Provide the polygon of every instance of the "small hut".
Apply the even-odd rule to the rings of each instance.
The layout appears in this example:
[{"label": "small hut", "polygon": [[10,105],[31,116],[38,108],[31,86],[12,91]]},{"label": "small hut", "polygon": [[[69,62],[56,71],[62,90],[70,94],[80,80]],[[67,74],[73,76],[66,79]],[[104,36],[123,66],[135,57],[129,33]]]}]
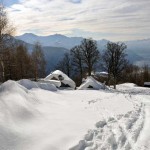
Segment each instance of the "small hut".
[{"label": "small hut", "polygon": [[88,76],[90,77],[87,77],[87,80],[86,78],[78,89],[79,90],[93,89],[97,90],[101,89],[105,89],[106,88],[105,84],[103,84],[94,79],[92,76]]},{"label": "small hut", "polygon": [[76,85],[74,81],[67,76],[66,74],[59,70],[57,70],[53,72],[47,76],[44,80],[46,81],[57,80],[61,82],[61,87],[70,87],[74,89],[75,89]]}]

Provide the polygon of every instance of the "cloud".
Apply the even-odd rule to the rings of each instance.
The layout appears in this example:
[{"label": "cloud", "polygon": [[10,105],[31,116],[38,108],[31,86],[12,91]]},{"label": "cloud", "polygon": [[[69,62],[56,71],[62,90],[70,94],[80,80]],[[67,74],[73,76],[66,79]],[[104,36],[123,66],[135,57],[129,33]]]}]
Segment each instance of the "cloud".
[{"label": "cloud", "polygon": [[57,21],[68,21],[75,20],[75,18],[62,18]]},{"label": "cloud", "polygon": [[94,0],[49,0],[20,0],[17,5],[16,3],[7,8],[11,19],[17,26],[18,34],[22,34],[29,31],[36,34],[47,35],[53,34],[56,32],[62,34],[75,36],[74,28],[79,30],[78,35],[82,32],[80,31],[87,31],[82,33],[83,36],[93,35],[93,39],[94,38],[98,39],[104,36],[111,40],[129,40],[126,38],[132,39],[143,38],[147,38],[150,33],[150,21],[149,17],[150,13],[150,0],[118,0],[98,0],[100,1]]},{"label": "cloud", "polygon": [[81,3],[83,1],[81,0],[69,0],[70,2],[75,3]]}]

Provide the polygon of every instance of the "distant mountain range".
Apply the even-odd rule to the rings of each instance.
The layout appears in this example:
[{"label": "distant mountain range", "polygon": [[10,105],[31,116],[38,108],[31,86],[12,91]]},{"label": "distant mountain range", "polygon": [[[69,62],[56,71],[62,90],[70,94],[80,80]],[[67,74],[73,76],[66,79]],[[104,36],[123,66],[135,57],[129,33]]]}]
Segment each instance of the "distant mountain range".
[{"label": "distant mountain range", "polygon": [[48,36],[38,36],[34,34],[30,33],[26,33],[20,36],[16,36],[16,39],[18,39],[26,42],[27,43],[33,44],[38,41],[39,42],[44,46],[59,47],[63,47],[69,49],[77,45],[79,45],[83,38],[81,37],[68,37],[60,34],[56,34]]},{"label": "distant mountain range", "polygon": [[[47,70],[53,70],[54,67],[61,58],[63,57],[64,53],[68,51],[75,46],[80,44],[83,39],[82,37],[68,37],[60,34],[56,34],[48,36],[38,36],[34,34],[30,33],[26,33],[20,36],[16,36],[16,39],[23,41],[24,41],[29,49],[30,50],[32,50],[33,46],[34,43],[38,41],[39,42],[42,44],[43,48],[48,64]],[[141,66],[145,64],[149,64],[150,66],[150,39],[146,39],[142,40],[139,40],[123,42],[127,45],[127,52],[129,61],[133,63]],[[103,51],[106,47],[108,40],[102,39],[104,40],[97,40],[97,44],[100,51]]]}]

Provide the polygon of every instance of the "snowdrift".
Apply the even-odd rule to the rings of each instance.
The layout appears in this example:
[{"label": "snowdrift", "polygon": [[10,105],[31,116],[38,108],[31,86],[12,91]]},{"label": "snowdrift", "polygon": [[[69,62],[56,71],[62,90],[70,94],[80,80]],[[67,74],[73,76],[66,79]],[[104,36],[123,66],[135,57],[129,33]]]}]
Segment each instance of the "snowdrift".
[{"label": "snowdrift", "polygon": [[[113,150],[115,149],[120,150],[138,150],[140,146],[141,150],[146,150],[150,149],[148,143],[150,135],[149,128],[149,117],[150,103],[149,105],[150,94],[146,88],[137,87],[127,84],[125,85],[132,87],[132,91],[137,93],[131,95],[127,92],[125,93],[124,89],[114,92],[102,90],[64,90],[57,92],[53,92],[45,90],[41,90],[41,88],[33,82],[26,80],[22,80],[18,82],[12,81],[8,81],[0,85],[0,150],[55,150],[53,149],[62,150],[100,150],[98,149]],[[31,87],[35,87],[34,90],[27,90],[33,88]],[[142,93],[138,94],[141,89]],[[139,138],[142,141],[139,143]],[[98,84],[100,82],[94,81]],[[145,149],[146,145],[148,149]],[[140,145],[144,143],[144,145]]]},{"label": "snowdrift", "polygon": [[16,82],[11,80],[8,80],[8,81],[0,85],[0,92],[4,92],[7,93],[5,92],[16,93],[26,93],[29,91],[27,89]]},{"label": "snowdrift", "polygon": [[97,81],[91,76],[87,77],[87,78],[81,85],[78,89],[79,90],[84,90],[90,88],[98,90],[101,89],[105,89],[105,85],[104,85],[101,83]]},{"label": "snowdrift", "polygon": [[36,82],[26,79],[21,79],[23,80],[19,80],[18,83],[29,90],[33,88],[38,88],[50,91],[57,91],[57,89],[55,85],[50,83],[44,83]]},{"label": "snowdrift", "polygon": [[125,83],[121,84],[118,84],[117,87],[122,88],[132,88],[137,87],[137,85],[133,83]]},{"label": "snowdrift", "polygon": [[123,83],[125,84],[121,84],[117,85],[117,91],[119,91],[130,94],[131,96],[131,94],[138,95],[136,94],[146,95],[150,95],[150,89],[147,87],[140,87],[135,84],[131,83]]},{"label": "snowdrift", "polygon": [[[34,116],[34,112],[35,110],[32,104],[33,104],[33,100],[31,98],[27,89],[16,82],[10,80],[4,83],[0,86],[0,115],[1,113],[0,121],[2,118],[1,119],[2,115],[4,118],[3,118],[4,120],[2,121],[6,121],[7,120],[8,125],[10,123],[8,122],[17,121],[25,121],[32,118]],[[5,117],[6,115],[7,117],[7,119]],[[0,146],[2,144],[1,142]]]},{"label": "snowdrift", "polygon": [[32,98],[27,89],[16,82],[10,80],[0,85],[0,150],[5,149],[5,150],[9,149],[12,150],[12,149],[16,150],[19,144],[24,137],[24,135],[21,135],[20,132],[22,132],[24,129],[23,125],[24,127],[28,122],[32,122],[37,116],[39,114],[35,107],[36,101]]},{"label": "snowdrift", "polygon": [[60,81],[65,85],[67,85],[74,89],[75,89],[76,85],[74,81],[71,79],[65,74],[61,71],[59,70],[57,70],[53,72],[44,79],[46,81],[50,81],[54,78],[58,80],[62,80]]}]

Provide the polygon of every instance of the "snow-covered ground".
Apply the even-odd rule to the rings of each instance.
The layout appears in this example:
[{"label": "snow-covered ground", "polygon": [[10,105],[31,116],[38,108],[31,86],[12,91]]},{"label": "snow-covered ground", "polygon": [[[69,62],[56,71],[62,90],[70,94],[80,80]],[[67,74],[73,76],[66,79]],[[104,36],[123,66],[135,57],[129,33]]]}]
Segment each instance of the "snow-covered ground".
[{"label": "snow-covered ground", "polygon": [[[149,150],[150,148],[150,89],[138,87],[133,84],[128,84],[117,85],[117,91],[113,90],[55,90],[51,91],[52,87],[48,88],[43,88],[43,86],[38,85],[38,87],[29,87],[29,82],[27,85],[23,82],[8,81],[0,86],[0,150],[131,150]],[[48,85],[43,85],[47,87]]]}]

